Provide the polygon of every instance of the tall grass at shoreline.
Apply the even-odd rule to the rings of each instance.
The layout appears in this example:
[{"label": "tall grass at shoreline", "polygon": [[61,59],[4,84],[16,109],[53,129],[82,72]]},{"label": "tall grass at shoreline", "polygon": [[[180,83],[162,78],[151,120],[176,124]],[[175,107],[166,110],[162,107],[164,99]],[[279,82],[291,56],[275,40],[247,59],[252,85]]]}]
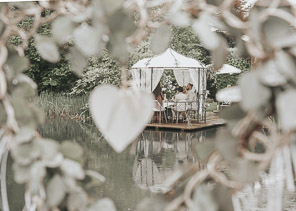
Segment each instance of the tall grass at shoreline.
[{"label": "tall grass at shoreline", "polygon": [[88,95],[85,95],[75,96],[64,93],[45,92],[41,92],[38,96],[34,97],[31,102],[32,103],[40,108],[45,112],[46,116],[51,118],[58,117],[62,117],[84,122],[90,120],[90,116],[88,108]]}]

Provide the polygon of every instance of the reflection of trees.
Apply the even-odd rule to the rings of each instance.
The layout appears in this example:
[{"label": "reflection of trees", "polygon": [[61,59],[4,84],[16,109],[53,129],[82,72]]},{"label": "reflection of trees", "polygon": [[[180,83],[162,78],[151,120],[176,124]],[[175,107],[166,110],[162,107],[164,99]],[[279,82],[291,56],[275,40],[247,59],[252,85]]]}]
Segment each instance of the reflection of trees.
[{"label": "reflection of trees", "polygon": [[136,155],[133,170],[133,180],[137,186],[143,189],[148,189],[153,192],[157,192],[161,191],[163,182],[177,169],[184,165],[196,162],[192,152],[192,148],[195,144],[195,143],[203,141],[204,137],[208,135],[208,131],[202,131],[195,133],[188,133],[165,131],[145,131],[139,136],[136,149]]}]

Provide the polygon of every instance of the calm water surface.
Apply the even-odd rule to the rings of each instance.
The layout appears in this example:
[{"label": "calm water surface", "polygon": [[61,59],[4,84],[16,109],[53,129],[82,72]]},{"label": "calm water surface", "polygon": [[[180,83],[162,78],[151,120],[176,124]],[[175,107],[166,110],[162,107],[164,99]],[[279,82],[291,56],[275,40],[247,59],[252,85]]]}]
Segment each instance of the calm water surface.
[{"label": "calm water surface", "polygon": [[[196,143],[202,141],[215,135],[217,129],[210,129],[193,133],[188,133],[165,131],[144,131],[133,144],[128,147],[125,151],[119,154],[115,153],[103,138],[96,128],[91,125],[80,124],[69,120],[61,120],[56,119],[49,120],[39,130],[42,135],[47,138],[52,138],[60,141],[65,140],[72,140],[80,144],[84,149],[87,160],[87,168],[93,170],[97,171],[106,177],[106,181],[102,186],[91,189],[91,195],[98,197],[110,197],[114,202],[119,211],[134,210],[138,202],[145,197],[152,197],[162,188],[161,184],[170,174],[183,165],[189,162],[195,162],[192,153],[192,146]],[[10,198],[11,210],[21,210],[23,203],[23,195],[24,187],[13,184],[12,173],[10,170],[8,173],[9,192]]]}]

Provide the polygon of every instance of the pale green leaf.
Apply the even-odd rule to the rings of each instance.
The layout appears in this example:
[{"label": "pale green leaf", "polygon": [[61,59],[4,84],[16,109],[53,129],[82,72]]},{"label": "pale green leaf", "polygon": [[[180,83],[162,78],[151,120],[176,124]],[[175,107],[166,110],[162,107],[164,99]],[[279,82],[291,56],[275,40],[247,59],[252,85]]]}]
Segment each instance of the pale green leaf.
[{"label": "pale green leaf", "polygon": [[56,141],[49,139],[38,139],[36,141],[39,146],[41,153],[41,159],[47,161],[51,160],[58,154],[59,150],[59,145]]},{"label": "pale green leaf", "polygon": [[219,35],[218,37],[217,33],[212,30],[213,27],[209,25],[209,20],[210,18],[208,13],[204,12],[202,12],[200,18],[195,21],[192,26],[192,27],[194,31],[198,36],[203,45],[208,49],[213,51],[214,50],[218,48],[220,44]]},{"label": "pale green leaf", "polygon": [[171,31],[169,27],[166,25],[162,25],[155,31],[151,38],[150,49],[155,53],[153,54],[158,54],[163,52],[164,51],[169,47],[171,35]]},{"label": "pale green leaf", "polygon": [[34,114],[29,105],[27,101],[26,103],[26,100],[20,97],[13,97],[11,100],[11,102],[15,112],[15,116],[18,123],[20,127],[29,127],[35,129],[36,129],[37,125]]},{"label": "pale green leaf", "polygon": [[232,177],[233,178],[237,181],[248,183],[256,181],[259,177],[258,176],[258,170],[256,165],[254,162],[246,160],[247,159],[237,158],[232,164],[230,168],[230,173]]},{"label": "pale green leaf", "polygon": [[29,181],[29,180],[31,176],[30,172],[31,170],[31,166],[29,165],[25,166],[19,165],[16,163],[14,163],[12,167],[13,170],[13,174],[15,182],[19,184],[22,184],[28,181]]},{"label": "pale green leaf", "polygon": [[53,38],[46,37],[38,35],[36,35],[35,38],[35,45],[41,57],[45,60],[49,62],[55,63],[59,61],[60,59],[58,48]]},{"label": "pale green leaf", "polygon": [[16,133],[15,137],[15,141],[19,144],[31,141],[36,134],[36,131],[34,129],[27,127],[23,127]]},{"label": "pale green leaf", "polygon": [[283,51],[279,51],[276,53],[275,62],[276,66],[279,72],[283,74],[282,75],[286,77],[287,80],[290,80],[296,83],[296,73],[295,71],[296,67],[295,60],[290,55]]},{"label": "pale green leaf", "polygon": [[112,200],[108,198],[103,198],[98,201],[93,205],[89,208],[88,209],[87,211],[116,211],[116,208]]},{"label": "pale green leaf", "polygon": [[81,77],[83,73],[84,69],[87,65],[87,58],[85,58],[85,56],[81,54],[79,50],[76,48],[72,48],[67,56],[67,58],[69,61],[71,66],[71,70],[77,75]]},{"label": "pale green leaf", "polygon": [[60,148],[60,152],[64,155],[65,158],[68,158],[75,161],[80,162],[78,163],[83,164],[84,160],[83,153],[83,149],[79,144],[69,141],[63,141]]},{"label": "pale green leaf", "polygon": [[52,34],[57,43],[62,44],[63,44],[71,40],[72,36],[72,34],[75,28],[75,24],[74,24],[69,16],[63,16],[65,17],[60,17],[56,19],[53,23],[52,28]]},{"label": "pale green leaf", "polygon": [[209,211],[219,211],[218,206],[215,201],[213,197],[213,195],[210,189],[207,185],[203,184],[199,186],[198,186],[195,191],[193,195],[194,209],[192,210],[196,211],[200,211],[204,210]]},{"label": "pale green leaf", "polygon": [[258,73],[254,72],[249,72],[251,73],[246,73],[239,81],[239,85],[241,89],[242,98],[241,102],[241,106],[244,111],[254,110],[258,109],[263,106],[267,103],[271,96],[271,93],[269,89],[261,84],[261,83],[258,79]]},{"label": "pale green leaf", "polygon": [[37,93],[37,86],[35,82],[29,77],[23,74],[18,74],[13,80],[12,82],[14,86],[13,88],[12,95],[14,97],[20,97],[29,98],[35,96]]},{"label": "pale green leaf", "polygon": [[234,211],[232,199],[232,195],[233,193],[232,189],[228,188],[223,185],[219,183],[216,183],[214,188],[212,191],[213,196],[216,204],[218,205],[219,209],[219,211]]},{"label": "pale green leaf", "polygon": [[[8,68],[11,68],[15,74],[21,73],[28,69],[30,64],[28,58],[26,57],[21,57],[17,54],[16,53],[14,54],[9,56],[6,65],[7,63]],[[1,28],[0,30],[1,32]]]},{"label": "pale green leaf", "polygon": [[76,28],[73,34],[74,36],[74,41],[76,45],[76,46],[79,50],[84,56],[89,57],[98,54],[104,47],[104,43],[101,39],[102,34],[101,33],[101,32],[92,27],[87,24],[82,24],[80,27]]},{"label": "pale green leaf", "polygon": [[100,174],[97,172],[90,170],[86,170],[86,176],[85,181],[87,182],[85,186],[86,188],[90,188],[95,187],[102,185],[105,181],[105,177]]},{"label": "pale green leaf", "polygon": [[272,45],[278,41],[278,40],[282,40],[285,36],[285,38],[289,36],[290,32],[290,27],[289,23],[277,17],[271,16],[268,17],[268,18],[262,25],[263,32],[265,36],[271,45]]},{"label": "pale green leaf", "polygon": [[[284,75],[284,74],[281,73],[274,60],[270,60],[266,62],[260,67],[259,72],[260,81],[265,85],[269,86],[274,87],[278,86],[283,85],[287,82],[287,80]],[[285,66],[284,69],[286,69]],[[286,67],[286,64],[285,65]]]},{"label": "pale green leaf", "polygon": [[199,160],[204,160],[208,158],[215,149],[215,143],[212,141],[204,141],[206,142],[201,142],[196,144],[195,149],[197,156]]},{"label": "pale green leaf", "polygon": [[131,35],[136,29],[134,22],[129,13],[128,13],[122,9],[118,10],[108,19],[108,25],[112,36],[119,36],[116,34],[121,34],[121,36],[125,38]]},{"label": "pale green leaf", "polygon": [[67,207],[69,210],[70,211],[85,211],[87,206],[88,198],[87,194],[81,189],[81,190],[74,192],[70,193],[70,194],[67,198]]},{"label": "pale green leaf", "polygon": [[224,39],[219,37],[219,44],[217,48],[215,50],[211,51],[212,58],[213,62],[213,66],[215,70],[219,70],[223,65],[226,61],[228,54],[227,48],[227,44],[225,40]]},{"label": "pale green leaf", "polygon": [[40,157],[41,155],[40,149],[38,143],[37,145],[36,141],[33,141],[31,142],[17,145],[12,152],[12,156],[17,164],[22,165],[27,165],[31,163],[34,160]]},{"label": "pale green leaf", "polygon": [[279,122],[280,127],[285,131],[289,131],[295,129],[296,129],[296,111],[295,107],[296,103],[296,91],[294,90],[288,90],[278,95],[276,102],[276,106]]},{"label": "pale green leaf", "polygon": [[125,0],[103,0],[101,1],[105,10],[107,14],[107,15],[111,15],[112,14],[117,10],[121,8],[124,1]]},{"label": "pale green leaf", "polygon": [[108,49],[111,56],[116,59],[122,63],[127,63],[128,61],[128,56],[129,56],[127,48],[127,44],[124,38],[125,37],[118,35],[120,36],[112,36],[107,46]]},{"label": "pale green leaf", "polygon": [[216,136],[215,144],[217,149],[225,160],[231,162],[232,162],[238,157],[238,153],[237,149],[238,145],[238,141],[234,138],[228,130],[223,129],[223,130],[218,131],[217,135]]},{"label": "pale green leaf", "polygon": [[42,162],[38,161],[32,165],[30,173],[30,193],[34,194],[38,194],[41,186],[43,186],[43,180],[46,175],[46,170]]},{"label": "pale green leaf", "polygon": [[64,175],[67,176],[78,179],[84,179],[85,175],[85,173],[83,169],[79,163],[75,161],[68,159],[64,159],[60,167]]},{"label": "pale green leaf", "polygon": [[48,182],[48,183],[46,187],[46,204],[50,207],[54,207],[60,204],[63,200],[66,194],[65,187],[65,186],[61,177],[62,176],[56,175]]}]

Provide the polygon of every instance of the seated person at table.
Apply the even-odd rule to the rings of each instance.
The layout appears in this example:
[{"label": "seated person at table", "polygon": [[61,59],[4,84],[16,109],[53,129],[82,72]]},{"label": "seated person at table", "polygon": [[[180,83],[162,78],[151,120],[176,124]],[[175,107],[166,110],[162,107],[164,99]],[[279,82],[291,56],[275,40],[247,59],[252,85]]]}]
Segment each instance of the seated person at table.
[{"label": "seated person at table", "polygon": [[187,87],[188,101],[193,102],[191,101],[196,101],[196,93],[193,92],[192,87],[193,89],[193,84],[189,83],[188,83]]},{"label": "seated person at table", "polygon": [[160,84],[160,83],[159,83],[153,92],[154,95],[156,100],[161,104],[159,105],[163,105],[164,95],[163,90],[162,92],[162,88]]},{"label": "seated person at table", "polygon": [[189,94],[187,93],[187,89],[186,86],[183,86],[183,94],[187,94],[185,95]]},{"label": "seated person at table", "polygon": [[184,100],[188,100],[188,95],[183,93],[183,87],[178,87],[177,92],[177,93],[173,98],[174,102],[178,102]]},{"label": "seated person at table", "polygon": [[177,94],[173,97],[174,101],[174,102],[178,103],[179,102],[184,102],[184,104],[179,104],[181,105],[175,104],[177,105],[173,108],[172,112],[173,116],[173,119],[176,119],[176,112],[177,110],[182,113],[181,114],[184,120],[184,116],[186,119],[186,102],[188,99],[188,95],[183,93],[183,87],[178,87],[177,92]]}]

